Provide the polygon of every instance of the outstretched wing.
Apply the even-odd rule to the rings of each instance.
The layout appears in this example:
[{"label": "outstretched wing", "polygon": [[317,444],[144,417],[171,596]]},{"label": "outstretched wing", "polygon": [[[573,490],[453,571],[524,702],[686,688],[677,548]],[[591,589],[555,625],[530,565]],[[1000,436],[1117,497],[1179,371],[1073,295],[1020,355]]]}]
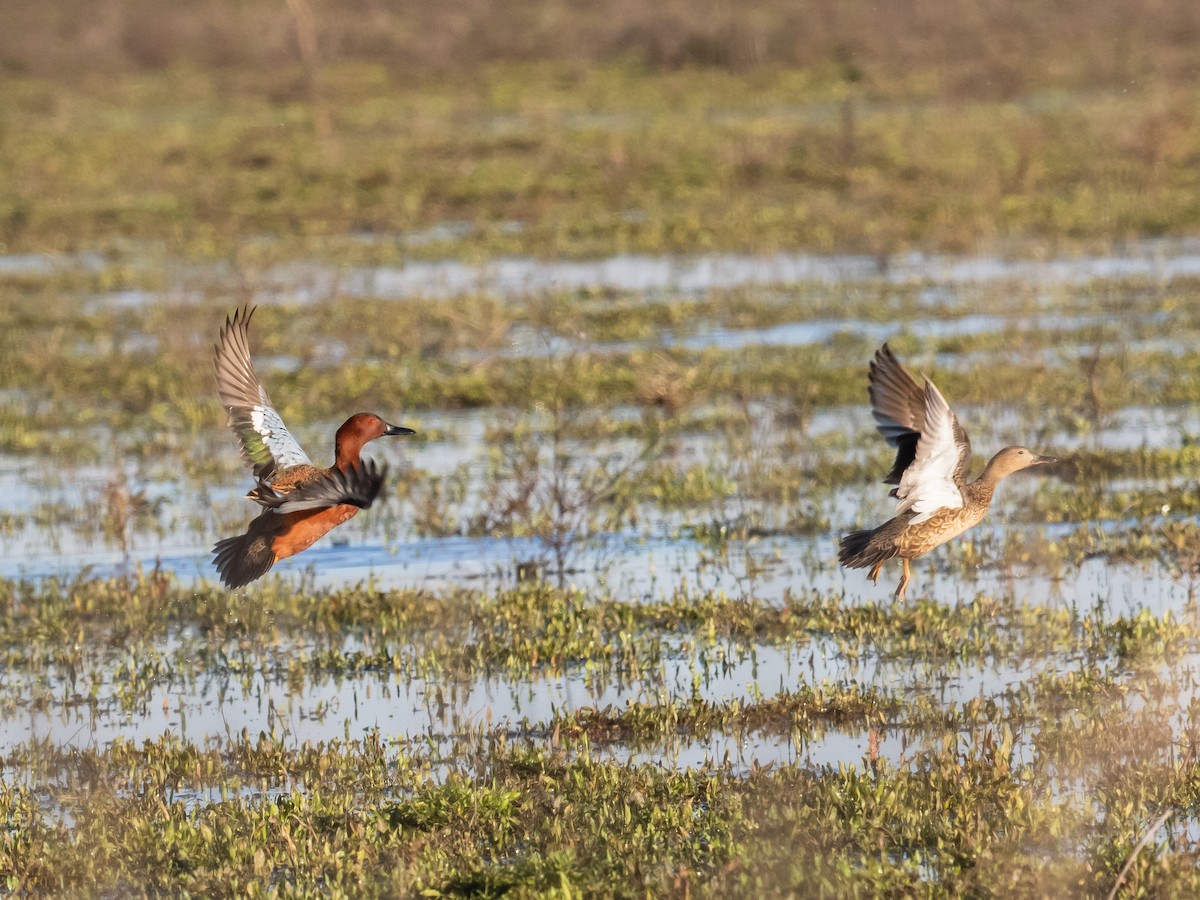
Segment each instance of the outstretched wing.
[{"label": "outstretched wing", "polygon": [[225,321],[215,349],[215,363],[217,387],[220,398],[229,415],[229,424],[239,439],[242,455],[258,480],[269,480],[278,470],[297,465],[312,465],[307,455],[288,431],[256,374],[249,354],[248,327],[254,309],[241,308]]},{"label": "outstretched wing", "polygon": [[[900,485],[906,472],[918,457],[918,447],[923,435],[930,427],[927,403],[927,390],[922,389],[897,359],[886,343],[876,352],[870,366],[868,392],[877,428],[889,445],[897,448],[896,460],[884,483]],[[954,476],[955,482],[960,485],[964,482],[971,451],[970,440],[937,388],[933,387],[940,401],[937,409],[944,407],[950,413],[954,442],[963,449]],[[891,491],[893,496],[899,496],[899,489]]]},{"label": "outstretched wing", "polygon": [[892,468],[884,483],[898,485],[904,472],[915,459],[917,446],[925,423],[925,399],[923,391],[899,362],[886,343],[876,353],[869,370],[868,393],[878,430],[890,446],[897,448],[897,455]]},{"label": "outstretched wing", "polygon": [[962,487],[971,450],[969,441],[944,397],[933,383],[926,380],[924,392],[924,424],[911,464],[904,470],[895,494],[899,499],[897,514],[914,511],[913,523],[924,521],[940,509],[962,507],[964,503]]},{"label": "outstretched wing", "polygon": [[278,492],[262,481],[252,495],[262,506],[280,514],[331,507],[345,504],[364,509],[369,508],[381,492],[387,473],[386,465],[379,466],[369,459],[358,466],[352,466],[345,471],[335,468],[322,471],[319,476],[285,493]]}]

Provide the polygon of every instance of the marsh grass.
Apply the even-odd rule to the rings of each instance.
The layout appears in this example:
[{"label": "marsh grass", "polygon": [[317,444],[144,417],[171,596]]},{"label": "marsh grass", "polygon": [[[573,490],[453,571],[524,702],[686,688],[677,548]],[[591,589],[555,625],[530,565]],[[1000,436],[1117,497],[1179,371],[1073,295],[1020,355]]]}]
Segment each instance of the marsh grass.
[{"label": "marsh grass", "polygon": [[[711,678],[734,645],[833,639],[843,653],[866,644],[882,657],[954,669],[972,658],[1061,660],[995,696],[952,701],[919,684],[811,684],[719,702],[666,686],[621,708],[576,708],[512,727],[465,723],[435,744],[381,733],[317,743],[274,732],[196,742],[173,735],[75,750],[31,742],[6,751],[4,877],[10,890],[85,892],[173,890],[351,894],[584,891],[622,894],[687,889],[707,895],[904,890],[934,881],[949,892],[1007,884],[1014,890],[1106,890],[1150,818],[1171,809],[1171,840],[1138,857],[1132,875],[1138,884],[1188,886],[1197,847],[1188,835],[1197,786],[1186,743],[1197,726],[1172,662],[1200,650],[1196,625],[1143,612],[1130,617],[982,598],[968,606],[848,607],[835,597],[795,597],[780,606],[701,595],[635,606],[616,598],[587,603],[545,586],[497,593],[259,590],[240,596],[234,616],[223,592],[185,588],[154,574],[135,580],[0,585],[10,668],[35,634],[47,660],[73,658],[80,683],[134,632],[140,641],[95,698],[99,716],[124,692],[196,677],[220,658],[231,668],[273,672],[269,649],[292,636],[327,633],[334,644],[267,677],[308,681],[356,671],[336,642],[349,630],[375,634],[380,653],[437,657],[439,671],[532,673],[588,665],[620,668],[641,657],[640,672],[652,672],[664,642],[701,646],[699,678]],[[683,772],[619,760],[611,749],[664,746],[685,736],[777,734],[804,747],[833,727],[872,733],[859,762],[738,767],[717,760]],[[900,759],[881,756],[877,747],[888,734],[907,735]],[[428,664],[388,665],[388,678],[409,679]],[[1166,712],[1184,716],[1183,739],[1163,724]],[[170,634],[179,648],[157,658],[153,647]],[[239,652],[212,654],[235,633]],[[179,660],[199,655],[203,662],[188,675]]]},{"label": "marsh grass", "polygon": [[[1195,233],[1194,3],[1095,9],[948,4],[931,28],[925,11],[856,1],[827,8],[822,29],[769,2],[749,14],[620,3],[596,11],[511,3],[487,31],[463,30],[422,0],[398,12],[363,5],[238,3],[202,32],[209,3],[161,8],[104,0],[88,8],[90,51],[62,62],[62,4],[28,6],[0,34],[1,252],[0,281],[0,475],[18,492],[0,508],[0,533],[15,546],[108,546],[127,557],[124,569],[0,581],[0,887],[24,894],[256,896],[1083,896],[1196,894],[1198,869],[1196,433],[1200,283],[1189,277],[967,279],[902,275],[908,249],[1069,259],[1076,252],[1122,253],[1122,238]],[[287,423],[318,458],[347,409],[374,408],[421,430],[395,468],[388,500],[347,528],[372,562],[415,535],[534,542],[539,555],[490,578],[399,576],[406,589],[275,577],[236,595],[150,561],[166,535],[193,551],[244,520],[242,473],[211,392],[211,343],[222,314],[257,299],[253,355]],[[952,398],[982,455],[1016,439],[1068,458],[1051,479],[1008,483],[989,523],[920,564],[931,590],[899,608],[838,581],[827,552],[842,529],[889,512],[879,477],[890,464],[864,405],[865,364],[882,338]],[[488,264],[513,255],[555,259],[716,252],[862,253],[853,279],[744,287],[652,288],[505,286],[376,297],[375,277],[424,259]],[[650,588],[583,576],[613,536],[678,545],[682,560]],[[1090,588],[1083,571],[1095,564],[1148,585],[1129,601]],[[1151,594],[1187,584],[1186,603]]]},{"label": "marsh grass", "polygon": [[[383,396],[402,409],[526,409],[545,398],[531,397],[527,386],[555,384],[562,408],[590,411],[560,426],[568,429],[619,421],[609,413],[622,406],[659,412],[639,428],[635,421],[613,426],[644,437],[649,427],[709,428],[722,422],[706,418],[705,409],[772,402],[802,430],[815,411],[860,402],[862,365],[875,343],[848,330],[826,341],[796,346],[781,344],[666,346],[639,340],[676,298],[639,304],[639,312],[615,335],[602,305],[578,295],[508,299],[473,296],[446,300],[385,303],[363,300],[262,308],[255,347],[277,403],[289,423],[319,422]],[[51,275],[34,278],[35,289],[0,285],[8,305],[4,381],[11,400],[0,414],[0,441],[13,452],[47,449],[54,427],[113,427],[151,441],[156,431],[203,433],[211,429],[210,349],[213,300],[113,309],[87,301],[103,278]],[[1096,427],[1088,412],[1098,395],[1110,411],[1153,397],[1163,404],[1187,403],[1198,378],[1194,353],[1155,346],[1168,332],[1183,340],[1198,324],[1178,311],[1190,307],[1195,285],[1182,279],[1147,293],[1125,314],[1136,315],[1136,333],[1098,333],[1089,328],[1008,333],[1003,326],[966,338],[915,339],[901,330],[893,339],[898,352],[957,356],[970,349],[969,364],[935,371],[941,389],[963,404],[989,404],[997,395],[1019,397],[1046,422]],[[817,286],[800,284],[770,303],[750,301],[744,293],[715,291],[696,307],[685,331],[766,328],[833,314]],[[578,348],[567,355],[507,353],[517,328],[570,340]],[[948,318],[901,289],[884,311],[901,323],[919,315]],[[1060,314],[1107,315],[1108,301],[1086,290],[1063,299]],[[881,284],[868,290],[840,315],[877,320],[876,300],[888,290]],[[1102,353],[1087,371],[1057,348],[1082,341]],[[619,342],[607,347],[591,334],[592,322]],[[1005,358],[1016,340],[1024,347],[1022,359]],[[74,453],[96,452],[86,441],[73,441]],[[1027,308],[1031,317],[1045,311],[1034,303]]]},{"label": "marsh grass", "polygon": [[[473,81],[446,80],[438,90],[396,81],[377,68],[351,63],[328,66],[322,79],[332,138],[321,140],[313,128],[318,112],[303,95],[263,92],[261,79],[186,68],[91,79],[84,94],[43,78],[9,76],[0,109],[12,187],[0,216],[0,239],[10,250],[120,247],[131,238],[159,243],[188,258],[226,256],[266,235],[295,235],[274,247],[293,258],[328,247],[343,258],[350,234],[383,235],[370,252],[384,258],[521,255],[583,257],[721,249],[765,253],[800,246],[816,252],[848,250],[884,256],[916,247],[961,251],[1018,239],[1108,242],[1115,236],[1193,232],[1200,214],[1191,199],[1189,159],[1195,154],[1194,93],[1187,82],[1123,84],[1119,89],[967,101],[916,90],[884,102],[863,84],[831,85],[810,70],[765,68],[752,72],[656,72],[618,61],[571,74],[553,64],[500,64],[488,71],[486,90]],[[449,221],[467,225],[427,241],[392,242],[388,235],[427,232]],[[853,152],[846,152],[846,108],[853,109]]]}]

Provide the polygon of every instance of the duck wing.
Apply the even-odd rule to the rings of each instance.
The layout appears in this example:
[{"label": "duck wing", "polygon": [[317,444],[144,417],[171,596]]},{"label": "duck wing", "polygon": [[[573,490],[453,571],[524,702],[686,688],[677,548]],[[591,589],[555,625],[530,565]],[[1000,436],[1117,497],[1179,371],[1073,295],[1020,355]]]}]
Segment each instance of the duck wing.
[{"label": "duck wing", "polygon": [[368,459],[360,465],[350,467],[344,471],[337,468],[322,470],[319,475],[287,492],[279,492],[262,480],[253,493],[254,499],[264,507],[280,514],[290,513],[342,505],[351,505],[363,509],[369,508],[381,492],[387,473],[387,464],[380,466]]},{"label": "duck wing", "polygon": [[912,462],[904,470],[894,494],[900,501],[896,511],[900,515],[911,510],[915,515],[911,522],[922,522],[941,509],[962,507],[965,503],[962,488],[971,451],[969,438],[938,388],[926,379],[924,391],[924,423]]},{"label": "duck wing", "polygon": [[897,448],[897,455],[891,471],[884,480],[885,484],[899,485],[903,474],[916,457],[917,446],[925,426],[925,394],[885,343],[876,353],[869,367],[868,393],[878,430],[890,446]]},{"label": "duck wing", "polygon": [[219,341],[215,348],[215,365],[218,394],[229,415],[229,424],[239,439],[243,458],[252,468],[254,476],[260,480],[269,479],[279,470],[298,465],[311,465],[310,459],[287,429],[255,372],[249,351],[248,326],[254,310],[241,308],[228,317],[220,332]]}]

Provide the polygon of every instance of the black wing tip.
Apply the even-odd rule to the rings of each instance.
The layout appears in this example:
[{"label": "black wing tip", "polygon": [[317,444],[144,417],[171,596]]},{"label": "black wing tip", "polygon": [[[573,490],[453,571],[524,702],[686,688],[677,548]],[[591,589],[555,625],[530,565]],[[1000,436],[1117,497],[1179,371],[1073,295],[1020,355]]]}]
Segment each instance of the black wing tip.
[{"label": "black wing tip", "polygon": [[891,349],[888,342],[884,342],[876,351],[869,364],[869,382],[873,383],[883,369],[895,368],[915,384],[915,380],[900,360]]},{"label": "black wing tip", "polygon": [[[877,429],[889,445],[897,449],[892,467],[884,480],[885,484],[898,485],[905,472],[915,459],[923,428],[925,401],[928,389],[920,386],[891,350],[889,343],[885,341],[876,351],[869,365],[868,396]],[[926,386],[932,383],[926,378]]]},{"label": "black wing tip", "polygon": [[876,351],[871,361],[871,367],[872,371],[878,368],[886,366],[895,366],[899,368],[903,371],[907,372],[900,360],[891,349],[888,342],[884,342]]},{"label": "black wing tip", "polygon": [[901,430],[913,434],[920,434],[919,425],[923,418],[924,392],[885,343],[876,352],[869,365],[867,392],[869,402],[879,430],[891,445],[897,446],[896,440],[904,435],[888,434],[889,431]]}]

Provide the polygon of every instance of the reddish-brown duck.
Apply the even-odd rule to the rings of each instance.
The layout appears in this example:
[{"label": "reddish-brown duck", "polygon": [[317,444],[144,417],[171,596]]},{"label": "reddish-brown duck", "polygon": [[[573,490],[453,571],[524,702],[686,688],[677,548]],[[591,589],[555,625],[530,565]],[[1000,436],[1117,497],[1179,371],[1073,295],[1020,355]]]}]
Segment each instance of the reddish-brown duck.
[{"label": "reddish-brown duck", "polygon": [[247,494],[264,508],[243,534],[220,541],[214,546],[214,561],[222,582],[229,588],[238,588],[261,577],[279,560],[300,553],[333,528],[353,517],[361,509],[369,508],[382,489],[387,469],[359,457],[364,444],[383,435],[414,435],[413,429],[388,424],[375,413],[360,413],[350,417],[336,432],[334,465],[327,469],[314,466],[284,425],[253,368],[248,346],[248,326],[254,310],[239,310],[227,318],[214,353],[218,393],[229,415],[229,424],[239,439],[243,457],[251,467],[258,485]]}]

